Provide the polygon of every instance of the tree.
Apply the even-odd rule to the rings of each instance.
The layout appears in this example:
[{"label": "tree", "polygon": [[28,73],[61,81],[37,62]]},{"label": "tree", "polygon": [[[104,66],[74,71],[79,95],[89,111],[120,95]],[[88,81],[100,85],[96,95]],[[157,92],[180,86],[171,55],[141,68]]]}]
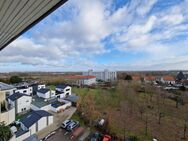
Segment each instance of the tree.
[{"label": "tree", "polygon": [[10,83],[18,83],[22,82],[22,78],[18,76],[11,76],[10,79]]},{"label": "tree", "polygon": [[132,80],[132,76],[130,75],[126,75],[125,78],[125,80],[129,80],[128,81]]},{"label": "tree", "polygon": [[6,141],[10,139],[11,137],[11,132],[9,127],[7,126],[6,126],[4,122],[0,122],[0,141]]}]

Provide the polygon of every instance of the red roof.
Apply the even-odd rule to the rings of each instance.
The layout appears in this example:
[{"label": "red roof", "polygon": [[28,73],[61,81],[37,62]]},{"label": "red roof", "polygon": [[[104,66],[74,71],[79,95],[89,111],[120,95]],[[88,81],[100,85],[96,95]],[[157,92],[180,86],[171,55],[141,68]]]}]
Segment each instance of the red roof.
[{"label": "red roof", "polygon": [[137,81],[141,80],[141,77],[137,75],[133,75],[132,78],[134,81]]},{"label": "red roof", "polygon": [[183,84],[188,85],[188,80],[183,80]]},{"label": "red roof", "polygon": [[163,80],[166,81],[175,81],[174,77],[167,75],[168,76],[163,76]]},{"label": "red roof", "polygon": [[66,77],[64,78],[73,79],[87,79],[96,78],[96,76],[92,76],[88,75],[89,76],[79,75],[68,75],[63,77]]},{"label": "red roof", "polygon": [[155,81],[155,77],[153,76],[146,76],[145,75],[144,80],[149,81]]}]

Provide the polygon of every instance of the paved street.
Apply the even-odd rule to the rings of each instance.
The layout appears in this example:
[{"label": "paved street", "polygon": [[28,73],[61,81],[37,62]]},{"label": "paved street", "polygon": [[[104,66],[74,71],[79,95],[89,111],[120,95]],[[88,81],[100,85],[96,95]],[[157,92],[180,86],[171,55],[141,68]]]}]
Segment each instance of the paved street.
[{"label": "paved street", "polygon": [[49,111],[49,112],[54,115],[54,123],[46,128],[37,133],[38,138],[41,139],[48,135],[49,133],[59,128],[62,122],[66,120],[67,119],[71,118],[74,113],[75,113],[76,109],[75,107],[70,107],[70,108],[61,113],[57,113],[59,114]]}]

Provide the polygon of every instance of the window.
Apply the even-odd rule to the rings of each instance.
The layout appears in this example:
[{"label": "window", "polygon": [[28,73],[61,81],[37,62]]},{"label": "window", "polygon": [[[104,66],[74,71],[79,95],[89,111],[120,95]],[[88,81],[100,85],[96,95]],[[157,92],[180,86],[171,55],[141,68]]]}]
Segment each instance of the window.
[{"label": "window", "polygon": [[66,89],[66,91],[69,91],[71,89]]},{"label": "window", "polygon": [[26,93],[28,91],[24,90],[23,93]]}]

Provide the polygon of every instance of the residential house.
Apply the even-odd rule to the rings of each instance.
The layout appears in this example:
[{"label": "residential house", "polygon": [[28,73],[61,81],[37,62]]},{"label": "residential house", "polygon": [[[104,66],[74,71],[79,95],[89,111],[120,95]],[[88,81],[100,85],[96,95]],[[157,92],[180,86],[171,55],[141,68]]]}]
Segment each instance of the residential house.
[{"label": "residential house", "polygon": [[96,78],[96,76],[84,75],[86,76],[80,75],[67,75],[69,76],[65,76],[65,78],[70,80],[74,83],[73,84],[81,86],[84,85],[89,86],[93,85],[97,83]]},{"label": "residential house", "polygon": [[31,107],[32,97],[26,94],[18,93],[19,92],[15,93],[9,96],[8,98],[8,102],[11,106],[15,107],[15,113],[17,114],[25,112],[29,110],[30,110]]},{"label": "residential house", "polygon": [[71,87],[68,85],[57,85],[56,88],[56,96],[59,98],[63,98],[68,96],[71,95]]},{"label": "residential house", "polygon": [[32,95],[33,93],[33,87],[29,86],[23,86],[21,87],[17,87],[17,90],[15,90],[16,94],[17,92],[20,93],[27,94],[28,95]]},{"label": "residential house", "polygon": [[32,85],[33,89],[33,95],[36,95],[38,90],[42,88],[46,88],[46,85],[44,84],[34,84]]},{"label": "residential house", "polygon": [[103,70],[105,71],[94,72],[93,70],[88,70],[88,72],[83,72],[82,75],[87,76],[95,76],[97,80],[108,81],[112,81],[117,80],[117,72],[115,71],[110,71],[107,69]]},{"label": "residential house", "polygon": [[155,77],[153,76],[145,76],[144,78],[144,82],[147,83],[155,83],[156,81]]},{"label": "residential house", "polygon": [[167,75],[162,77],[161,78],[161,82],[164,84],[175,84],[175,80],[173,76]]},{"label": "residential house", "polygon": [[32,111],[27,115],[28,116],[20,120],[21,128],[16,132],[14,140],[19,141],[23,140],[36,133],[47,127],[53,123],[53,118],[52,114],[49,113],[43,110],[38,110],[40,111]]},{"label": "residential house", "polygon": [[33,99],[31,106],[31,109],[37,111],[37,110],[41,110],[50,111],[48,110],[55,112],[61,112],[65,110],[66,108],[71,106],[71,102],[69,101],[67,101],[63,99],[57,99],[57,98],[46,100],[37,96],[34,96]]},{"label": "residential house", "polygon": [[6,98],[8,96],[12,94],[13,94],[13,93],[16,88],[14,86],[10,85],[0,82],[0,122],[5,122],[6,126],[7,125],[11,123],[15,120],[15,108],[11,106],[9,106],[7,101]]},{"label": "residential house", "polygon": [[42,88],[37,91],[37,96],[39,97],[43,97],[41,98],[48,99],[56,97],[55,96],[55,91],[51,90],[47,88]]}]

